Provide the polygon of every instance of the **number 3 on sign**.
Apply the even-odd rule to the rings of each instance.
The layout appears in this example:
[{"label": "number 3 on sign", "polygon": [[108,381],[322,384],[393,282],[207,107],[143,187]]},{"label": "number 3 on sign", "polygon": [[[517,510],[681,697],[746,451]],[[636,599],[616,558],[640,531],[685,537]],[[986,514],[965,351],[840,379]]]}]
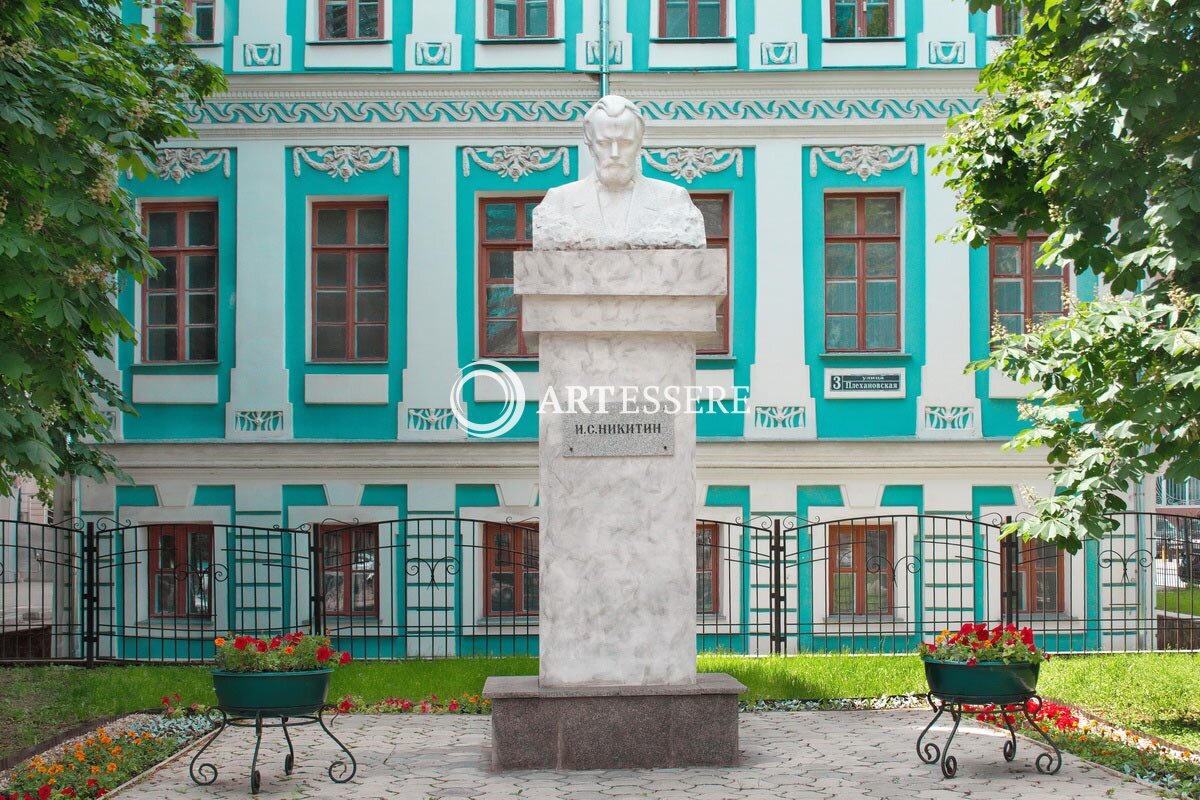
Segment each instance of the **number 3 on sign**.
[{"label": "number 3 on sign", "polygon": [[842,376],[836,375],[831,376],[831,390],[837,391],[841,390],[842,386]]}]

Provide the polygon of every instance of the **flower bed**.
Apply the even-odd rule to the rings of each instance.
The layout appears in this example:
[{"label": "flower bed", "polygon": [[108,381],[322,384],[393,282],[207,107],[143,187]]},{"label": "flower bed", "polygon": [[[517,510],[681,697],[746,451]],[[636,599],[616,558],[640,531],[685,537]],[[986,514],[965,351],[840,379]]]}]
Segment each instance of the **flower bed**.
[{"label": "flower bed", "polygon": [[388,698],[372,703],[368,703],[358,696],[346,695],[337,704],[338,713],[395,714],[490,714],[491,702],[477,694],[468,695],[464,694],[457,698],[441,699],[432,694],[420,700],[413,700],[405,698]]},{"label": "flower bed", "polygon": [[[1052,726],[1061,734],[1055,738],[1061,749],[1088,760],[1159,786],[1174,796],[1191,800],[1200,800],[1200,756],[1186,749],[1089,716],[1076,709],[1049,701],[1043,701],[1040,706],[1031,700],[1029,707],[1037,722]],[[1028,727],[1020,715],[1008,712],[1019,711],[1020,707],[1015,705],[1000,707],[989,705],[970,709],[981,722],[1002,726],[1006,718],[1020,731]]]},{"label": "flower bed", "polygon": [[18,766],[0,780],[0,797],[4,800],[90,800],[101,797],[142,772],[158,764],[212,729],[214,725],[205,714],[208,708],[196,704],[186,707],[175,707],[180,695],[162,697],[163,715],[135,722],[126,730],[116,730],[114,726],[102,728]]}]

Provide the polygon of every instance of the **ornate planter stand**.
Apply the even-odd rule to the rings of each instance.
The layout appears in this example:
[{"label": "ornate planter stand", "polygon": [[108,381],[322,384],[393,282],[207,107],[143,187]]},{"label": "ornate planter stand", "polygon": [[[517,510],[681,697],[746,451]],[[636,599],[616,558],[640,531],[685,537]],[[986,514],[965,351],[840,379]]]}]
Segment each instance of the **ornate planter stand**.
[{"label": "ornate planter stand", "polygon": [[[962,664],[925,660],[925,671],[931,689],[925,697],[935,715],[918,737],[916,748],[919,758],[926,764],[939,763],[944,777],[954,777],[957,771],[957,762],[950,749],[963,715],[975,711],[966,711],[967,707],[994,705],[1009,735],[1003,746],[1003,756],[1008,763],[1015,759],[1017,747],[1016,732],[1008,716],[1020,713],[1052,751],[1040,753],[1035,760],[1036,769],[1043,774],[1056,774],[1062,766],[1061,752],[1030,712],[1029,702],[1036,702],[1035,708],[1040,708],[1042,701],[1035,691],[1038,671],[1037,665],[985,663],[968,667]],[[924,739],[945,712],[949,712],[954,724],[946,743],[941,747]]]},{"label": "ornate planter stand", "polygon": [[[264,711],[259,711],[250,716],[239,713],[231,713],[218,707],[212,710],[220,716],[220,728],[193,757],[189,767],[189,776],[197,785],[209,785],[215,782],[219,769],[211,762],[199,763],[201,755],[230,727],[254,728],[255,742],[250,768],[250,787],[252,796],[258,794],[261,786],[261,778],[257,765],[264,728],[280,728],[288,745],[288,752],[284,760],[285,774],[292,774],[295,764],[295,756],[289,729],[305,725],[318,724],[327,736],[340,748],[348,761],[338,758],[327,767],[327,775],[334,783],[346,783],[353,779],[357,770],[356,761],[350,749],[333,734],[324,718],[326,712],[334,711],[336,720],[336,706],[323,704],[315,714],[300,714],[285,716]],[[276,722],[267,722],[263,720],[279,720]]]}]

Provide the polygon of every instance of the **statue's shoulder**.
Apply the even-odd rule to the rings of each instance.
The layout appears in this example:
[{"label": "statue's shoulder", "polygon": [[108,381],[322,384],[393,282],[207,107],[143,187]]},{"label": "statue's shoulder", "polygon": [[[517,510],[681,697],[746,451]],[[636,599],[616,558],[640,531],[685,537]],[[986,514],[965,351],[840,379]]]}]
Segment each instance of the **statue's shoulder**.
[{"label": "statue's shoulder", "polygon": [[690,203],[690,196],[684,188],[669,182],[655,178],[647,178],[644,182],[645,186],[649,188],[651,195],[659,201],[675,203],[684,202]]}]

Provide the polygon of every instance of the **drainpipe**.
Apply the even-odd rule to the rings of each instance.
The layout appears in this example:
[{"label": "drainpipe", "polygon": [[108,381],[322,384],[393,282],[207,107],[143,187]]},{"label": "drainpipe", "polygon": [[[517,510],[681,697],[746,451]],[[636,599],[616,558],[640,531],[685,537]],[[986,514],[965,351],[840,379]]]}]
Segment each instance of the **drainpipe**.
[{"label": "drainpipe", "polygon": [[600,0],[599,44],[600,54],[600,94],[602,98],[609,94],[610,38],[610,0]]}]

